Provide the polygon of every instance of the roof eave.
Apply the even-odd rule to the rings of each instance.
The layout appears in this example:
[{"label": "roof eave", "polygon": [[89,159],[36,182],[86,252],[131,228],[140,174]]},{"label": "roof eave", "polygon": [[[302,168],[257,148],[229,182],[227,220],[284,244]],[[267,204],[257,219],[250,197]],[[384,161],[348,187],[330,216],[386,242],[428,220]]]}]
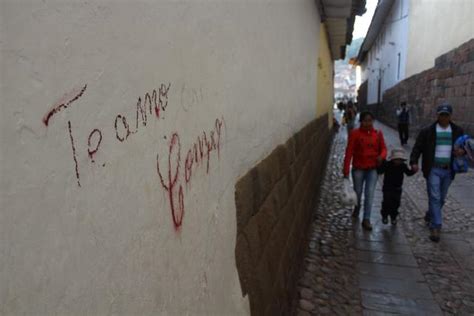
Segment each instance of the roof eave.
[{"label": "roof eave", "polygon": [[357,64],[361,64],[366,57],[368,52],[371,48],[380,31],[384,24],[385,19],[389,13],[393,5],[394,0],[380,0],[377,6],[370,24],[369,28],[362,44],[359,50],[357,57]]},{"label": "roof eave", "polygon": [[325,23],[328,35],[328,39],[332,58],[334,60],[345,58],[345,49],[346,45],[350,44],[352,40],[352,33],[356,15],[362,15],[366,10],[365,5],[367,0],[315,0],[321,17],[321,22]]}]

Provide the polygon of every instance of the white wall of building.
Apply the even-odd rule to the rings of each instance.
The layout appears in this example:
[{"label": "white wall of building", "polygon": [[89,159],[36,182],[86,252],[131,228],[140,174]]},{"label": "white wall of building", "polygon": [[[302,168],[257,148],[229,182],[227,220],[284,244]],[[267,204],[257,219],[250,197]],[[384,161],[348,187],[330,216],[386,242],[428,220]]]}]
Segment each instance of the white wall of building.
[{"label": "white wall of building", "polygon": [[[235,181],[274,148],[315,117],[317,56],[320,20],[314,1],[145,1],[59,1],[8,0],[0,2],[0,104],[0,241],[0,314],[72,315],[245,314],[249,312],[247,300],[242,298],[234,257],[236,231],[234,193]],[[207,135],[211,151],[192,164],[188,154],[204,131]],[[140,111],[137,128],[137,100],[146,102],[147,123],[143,125]],[[182,190],[184,217],[179,201],[179,186]],[[151,94],[152,113],[145,93]],[[161,182],[157,169],[158,163],[163,178]],[[155,113],[155,100],[161,115]],[[176,213],[173,221],[171,203]],[[129,126],[129,136],[123,118]]]},{"label": "white wall of building", "polygon": [[461,45],[474,37],[474,0],[410,0],[410,28],[408,44],[407,77],[433,67],[435,59],[439,56]]},{"label": "white wall of building", "polygon": [[363,81],[368,80],[368,104],[373,104],[378,102],[379,79],[381,79],[381,98],[385,91],[406,77],[407,44],[409,15],[408,17],[409,7],[409,0],[395,0],[390,12],[386,18],[377,38],[367,55],[363,67]]}]

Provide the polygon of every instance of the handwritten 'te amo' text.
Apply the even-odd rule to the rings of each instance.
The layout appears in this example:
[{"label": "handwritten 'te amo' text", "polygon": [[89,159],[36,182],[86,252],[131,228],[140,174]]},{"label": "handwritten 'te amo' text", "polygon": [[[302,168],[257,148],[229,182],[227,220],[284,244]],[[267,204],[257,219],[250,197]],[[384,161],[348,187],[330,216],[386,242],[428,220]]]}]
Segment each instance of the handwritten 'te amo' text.
[{"label": "handwritten 'te amo' text", "polygon": [[[209,173],[212,153],[216,153],[218,160],[220,156],[220,152],[222,144],[223,128],[225,129],[225,122],[223,117],[215,120],[214,126],[208,133],[204,131],[198,136],[187,151],[185,156],[181,156],[181,144],[179,132],[172,133],[169,139],[169,148],[167,163],[164,172],[160,162],[159,155],[157,155],[156,168],[160,183],[166,193],[175,229],[177,230],[182,226],[185,210],[184,199],[185,191],[182,186],[186,184],[186,191],[188,190],[194,171],[199,167],[205,168],[207,174]],[[136,106],[135,128],[131,128],[127,116],[120,114],[116,114],[114,122],[115,138],[120,142],[124,142],[132,135],[137,133],[140,127],[147,126],[149,116],[164,119],[164,113],[168,105],[168,94],[171,84],[161,84],[159,89],[145,94],[143,99],[139,96]],[[47,127],[55,114],[66,109],[84,95],[88,85],[84,85],[81,89],[75,89],[62,97],[43,118],[43,122]],[[87,140],[87,154],[93,164],[95,157],[100,148],[103,138],[102,129],[94,128],[89,134]],[[76,144],[73,135],[72,123],[69,119],[67,128],[71,145],[76,177],[78,186],[81,187],[80,178],[80,170],[78,165]]]},{"label": "handwritten 'te amo' text", "polygon": [[[149,115],[157,119],[164,118],[164,114],[168,105],[168,94],[170,89],[171,83],[167,84],[161,84],[159,88],[154,90],[150,93],[146,92],[143,98],[139,97],[136,104],[136,108],[135,127],[130,127],[129,121],[125,115],[119,113],[115,117],[113,127],[115,131],[115,138],[120,142],[124,142],[132,135],[137,133],[141,127],[146,127],[148,122]],[[50,122],[54,115],[68,108],[76,101],[83,96],[87,88],[87,84],[79,89],[77,88],[67,93],[59,100],[52,107],[44,116],[42,120],[45,126],[49,126]],[[93,164],[95,161],[94,156],[98,153],[103,137],[102,129],[94,128],[89,134],[87,140],[87,154]],[[73,125],[68,119],[68,128],[69,138],[71,143],[72,153],[75,169],[75,173],[78,187],[81,187],[80,176],[80,169],[78,163],[77,156],[78,150],[76,149],[77,145],[74,138]]]}]

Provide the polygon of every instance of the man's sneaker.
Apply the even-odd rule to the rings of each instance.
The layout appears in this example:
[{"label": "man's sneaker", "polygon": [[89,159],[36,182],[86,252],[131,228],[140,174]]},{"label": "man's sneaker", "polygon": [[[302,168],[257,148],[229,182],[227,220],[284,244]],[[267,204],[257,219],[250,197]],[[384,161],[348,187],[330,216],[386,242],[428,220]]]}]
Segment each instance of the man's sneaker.
[{"label": "man's sneaker", "polygon": [[396,225],[397,223],[397,218],[395,217],[391,217],[391,223],[392,225]]},{"label": "man's sneaker", "polygon": [[431,241],[435,242],[439,242],[440,240],[440,229],[437,229],[435,228],[430,230],[430,237],[429,237]]},{"label": "man's sneaker", "polygon": [[384,224],[388,224],[388,217],[387,216],[383,216],[382,219],[382,223]]},{"label": "man's sneaker", "polygon": [[361,206],[356,205],[358,206],[355,206],[353,211],[352,216],[355,220],[356,219],[359,217],[360,207]]},{"label": "man's sneaker", "polygon": [[368,230],[366,231],[370,231],[372,230],[372,226],[369,220],[368,219],[365,219],[362,221],[362,225],[363,229]]}]

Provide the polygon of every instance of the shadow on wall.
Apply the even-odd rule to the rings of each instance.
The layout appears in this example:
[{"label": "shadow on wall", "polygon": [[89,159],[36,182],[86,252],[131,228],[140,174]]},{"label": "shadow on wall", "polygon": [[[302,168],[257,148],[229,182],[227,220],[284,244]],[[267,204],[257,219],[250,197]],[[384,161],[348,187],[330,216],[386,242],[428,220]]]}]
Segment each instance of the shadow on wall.
[{"label": "shadow on wall", "polygon": [[243,295],[249,295],[251,315],[263,315],[288,314],[300,267],[307,244],[306,235],[322,179],[333,134],[328,127],[328,117],[326,115],[313,121],[289,139],[284,145],[280,145],[268,156],[245,175],[237,182],[235,194],[237,217],[237,239],[235,251],[236,263]]}]

